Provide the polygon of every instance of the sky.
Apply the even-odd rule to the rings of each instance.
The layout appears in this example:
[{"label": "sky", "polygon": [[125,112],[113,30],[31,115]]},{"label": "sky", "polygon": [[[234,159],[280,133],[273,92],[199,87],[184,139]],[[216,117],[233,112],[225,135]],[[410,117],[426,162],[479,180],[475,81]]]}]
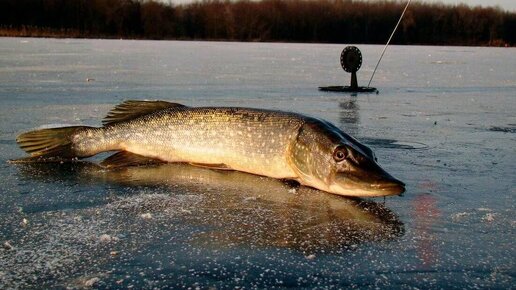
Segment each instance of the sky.
[{"label": "sky", "polygon": [[478,6],[478,5],[486,7],[487,6],[500,6],[502,9],[512,11],[516,11],[516,0],[425,0],[419,2],[436,3],[441,2],[447,4],[452,4],[454,5],[463,3],[468,5],[471,6]]},{"label": "sky", "polygon": [[[415,1],[431,3],[439,3],[439,2],[447,4],[452,4],[454,5],[464,3],[470,6],[494,6],[498,5],[505,10],[516,12],[516,0],[412,0]],[[170,2],[176,4],[188,3],[202,0],[159,0],[166,3]],[[404,0],[398,0],[403,2]]]}]

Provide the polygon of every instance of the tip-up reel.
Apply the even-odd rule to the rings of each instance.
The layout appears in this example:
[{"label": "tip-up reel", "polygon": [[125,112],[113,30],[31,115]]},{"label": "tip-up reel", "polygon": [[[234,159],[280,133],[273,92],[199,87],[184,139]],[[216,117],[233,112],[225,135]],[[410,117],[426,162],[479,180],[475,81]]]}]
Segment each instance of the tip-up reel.
[{"label": "tip-up reel", "polygon": [[351,77],[350,86],[334,86],[318,87],[322,91],[347,92],[375,92],[378,90],[376,88],[368,87],[359,87],[357,79],[357,72],[360,68],[362,64],[362,55],[360,51],[357,47],[353,46],[348,46],[343,49],[340,58],[340,62],[342,67],[346,72],[351,73]]}]

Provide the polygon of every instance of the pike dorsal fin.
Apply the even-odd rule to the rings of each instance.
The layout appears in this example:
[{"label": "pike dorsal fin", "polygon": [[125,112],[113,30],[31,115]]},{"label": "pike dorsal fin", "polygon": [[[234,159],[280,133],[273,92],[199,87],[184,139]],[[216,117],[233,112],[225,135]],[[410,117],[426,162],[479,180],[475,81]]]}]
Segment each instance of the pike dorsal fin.
[{"label": "pike dorsal fin", "polygon": [[118,105],[112,109],[102,121],[103,125],[107,125],[124,121],[128,121],[157,111],[173,107],[182,108],[187,106],[181,104],[162,101],[150,101],[128,100]]},{"label": "pike dorsal fin", "polygon": [[100,165],[105,168],[114,168],[135,166],[163,164],[167,163],[158,159],[151,158],[129,152],[125,151],[120,151],[110,156],[101,162]]}]

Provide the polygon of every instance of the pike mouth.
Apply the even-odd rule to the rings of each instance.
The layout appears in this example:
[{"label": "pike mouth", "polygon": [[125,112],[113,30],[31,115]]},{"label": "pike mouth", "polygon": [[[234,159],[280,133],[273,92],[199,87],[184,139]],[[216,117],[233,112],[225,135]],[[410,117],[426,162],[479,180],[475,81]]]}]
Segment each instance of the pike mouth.
[{"label": "pike mouth", "polygon": [[395,195],[402,195],[405,191],[405,184],[400,181],[395,182],[393,181],[377,183],[368,183],[364,181],[360,182],[353,182],[348,179],[345,183],[337,182],[330,187],[330,191],[339,194],[349,196],[374,197],[388,196]]},{"label": "pike mouth", "polygon": [[375,184],[371,184],[370,187],[374,190],[375,190],[386,193],[386,195],[400,195],[404,193],[406,191],[404,183],[398,180],[394,181]]},{"label": "pike mouth", "polygon": [[382,169],[377,164],[373,163],[367,169],[355,170],[351,172],[338,172],[334,181],[336,190],[342,191],[349,195],[350,192],[359,193],[365,196],[376,197],[394,195],[401,195],[406,191],[405,187],[405,183],[395,178]]},{"label": "pike mouth", "polygon": [[329,186],[329,190],[326,191],[339,195],[350,197],[372,198],[377,197],[384,197],[388,196],[401,195],[405,191],[405,187],[396,186],[385,188],[379,189],[365,188],[361,187],[351,188],[345,188],[337,185]]}]

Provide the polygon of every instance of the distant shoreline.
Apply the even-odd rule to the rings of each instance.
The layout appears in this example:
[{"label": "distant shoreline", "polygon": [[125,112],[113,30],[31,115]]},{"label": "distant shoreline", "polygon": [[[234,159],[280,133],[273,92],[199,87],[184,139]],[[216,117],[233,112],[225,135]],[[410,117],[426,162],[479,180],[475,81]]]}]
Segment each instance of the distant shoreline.
[{"label": "distant shoreline", "polygon": [[[386,43],[356,43],[352,42],[348,43],[342,42],[308,42],[290,41],[286,40],[282,41],[278,40],[246,40],[224,39],[202,39],[180,38],[160,38],[162,39],[139,37],[130,37],[122,36],[82,34],[80,32],[67,29],[32,28],[16,29],[8,29],[0,27],[0,38],[6,38],[10,37],[15,38],[43,38],[66,39],[94,39],[117,40],[135,40],[170,41],[201,41],[251,43],[295,43],[318,44],[352,44],[375,45],[383,45]],[[437,46],[455,46],[478,47],[502,47],[509,48],[516,47],[505,43],[497,42],[496,43],[476,44],[467,44],[463,43],[451,44],[435,44],[421,43],[399,44],[394,44],[392,45]]]}]

